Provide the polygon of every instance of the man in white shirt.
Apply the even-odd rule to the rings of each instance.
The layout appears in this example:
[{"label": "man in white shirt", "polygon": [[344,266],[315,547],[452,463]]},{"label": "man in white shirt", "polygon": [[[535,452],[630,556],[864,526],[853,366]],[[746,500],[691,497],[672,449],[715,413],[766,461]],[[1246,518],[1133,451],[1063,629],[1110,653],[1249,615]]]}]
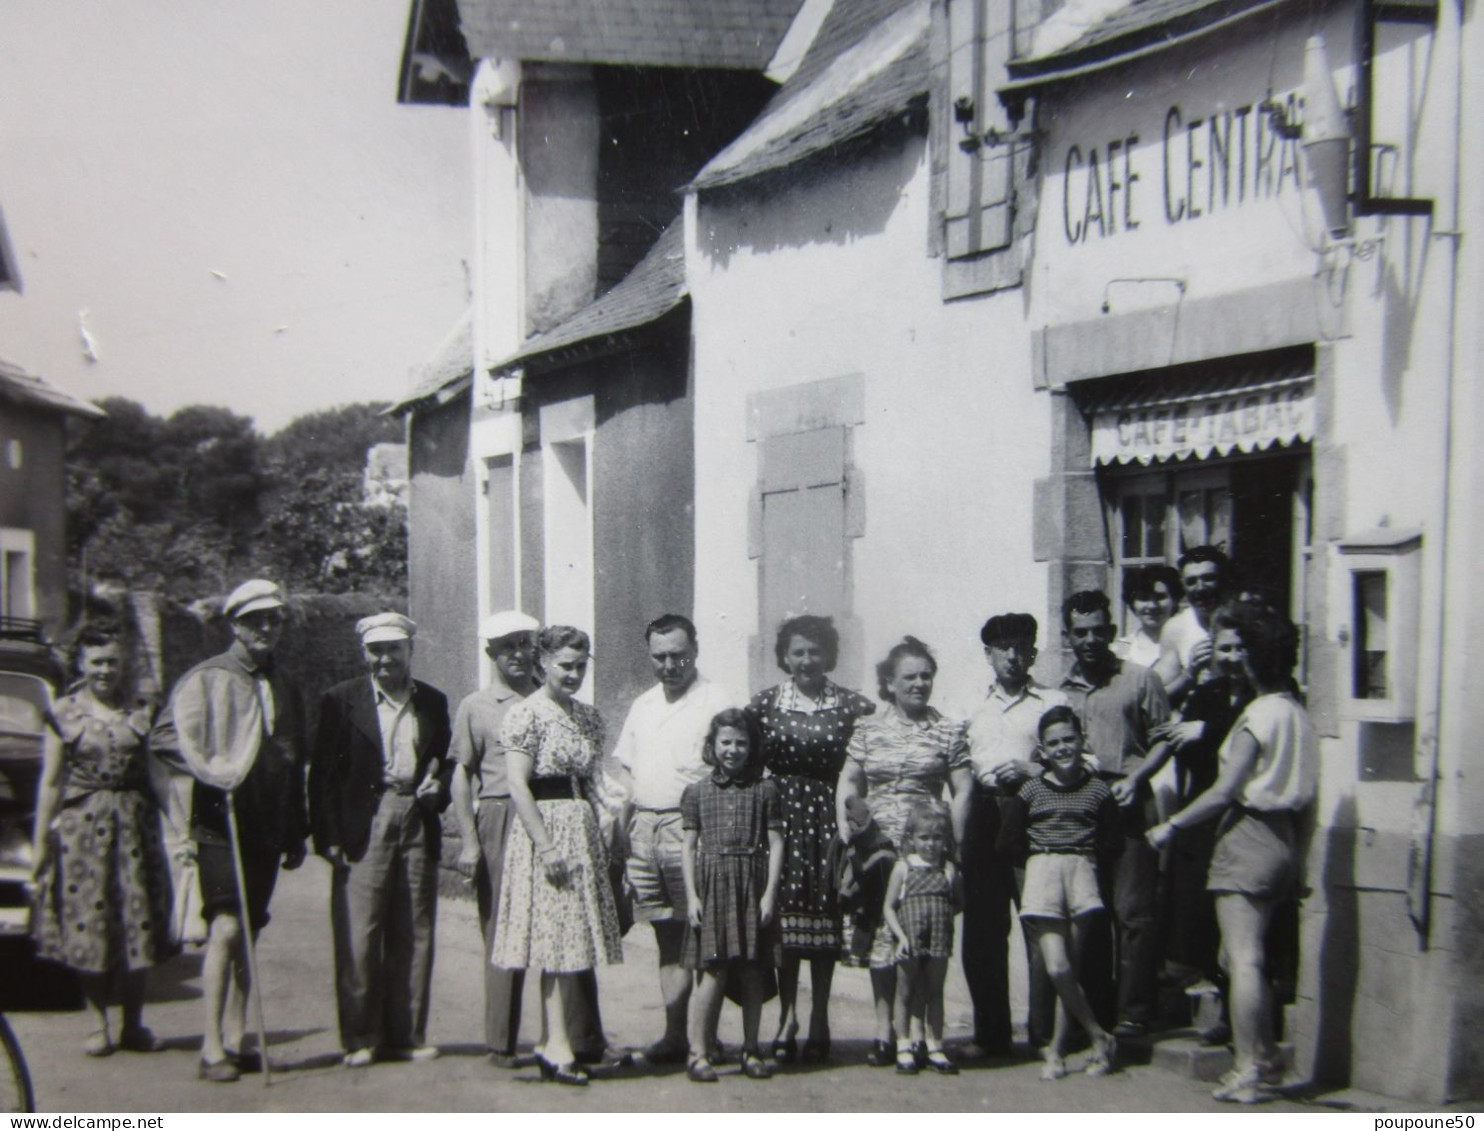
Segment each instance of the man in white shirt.
[{"label": "man in white shirt", "polygon": [[627,773],[630,784],[627,800],[629,807],[627,877],[634,894],[634,920],[653,924],[659,952],[660,983],[666,1012],[665,1034],[644,1054],[652,1064],[683,1063],[688,1055],[687,1009],[693,980],[680,961],[687,920],[686,895],[681,863],[683,843],[680,804],[685,787],[710,773],[702,758],[702,748],[712,717],[739,701],[700,675],[696,666],[698,649],[695,625],[683,615],[665,614],[646,626],[645,638],[657,685],[639,696],[632,705],[612,757]]},{"label": "man in white shirt", "polygon": [[[1036,758],[1039,719],[1049,708],[1069,702],[1064,692],[1040,685],[1029,674],[1036,657],[1037,621],[1028,613],[1008,613],[988,618],[979,635],[995,677],[982,704],[969,719],[967,737],[976,784],[962,853],[966,883],[962,965],[974,1009],[974,1044],[983,1056],[1007,1055],[1011,1050],[1012,1032],[1008,976],[1010,912],[1017,890],[1014,864],[1008,853],[995,852],[1001,821],[1000,809],[1027,778],[1042,773]],[[1055,1005],[1054,989],[1046,975],[1037,946],[1026,947],[1031,964],[1029,1034],[1033,1047],[1050,1041]]]},{"label": "man in white shirt", "polygon": [[1178,705],[1191,689],[1206,678],[1211,658],[1210,620],[1215,611],[1225,601],[1230,586],[1232,569],[1230,561],[1224,552],[1212,546],[1196,546],[1184,553],[1177,563],[1188,604],[1165,623],[1160,635],[1161,654],[1153,669],[1164,684],[1167,696],[1172,704]]}]

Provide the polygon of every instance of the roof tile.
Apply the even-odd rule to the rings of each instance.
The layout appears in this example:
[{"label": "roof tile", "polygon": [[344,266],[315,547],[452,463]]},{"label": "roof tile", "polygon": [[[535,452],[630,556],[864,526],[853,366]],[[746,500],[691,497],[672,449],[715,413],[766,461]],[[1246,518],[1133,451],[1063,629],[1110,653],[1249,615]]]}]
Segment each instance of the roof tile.
[{"label": "roof tile", "polygon": [[803,0],[458,0],[463,34],[472,57],[508,58],[537,61],[746,69],[765,68]]},{"label": "roof tile", "polygon": [[95,405],[67,393],[44,380],[28,373],[19,366],[0,358],[0,399],[31,406],[43,407],[90,418],[102,418],[107,414]]}]

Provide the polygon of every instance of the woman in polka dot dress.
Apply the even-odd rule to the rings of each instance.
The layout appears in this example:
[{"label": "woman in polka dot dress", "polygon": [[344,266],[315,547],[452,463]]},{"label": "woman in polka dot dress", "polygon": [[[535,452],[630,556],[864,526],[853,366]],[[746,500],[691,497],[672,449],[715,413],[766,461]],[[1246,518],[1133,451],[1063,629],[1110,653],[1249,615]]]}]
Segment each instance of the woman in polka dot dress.
[{"label": "woman in polka dot dress", "polygon": [[[142,1022],[146,970],[176,952],[170,938],[171,890],[158,809],[150,791],[145,744],[155,713],[154,705],[134,694],[119,625],[101,621],[83,628],[77,640],[82,686],[52,704],[38,796],[34,853],[37,900],[33,931],[40,954],[76,969],[97,1026],[83,1046],[89,1056],[106,1056],[118,1048],[142,1052],[155,1051],[159,1044]],[[110,1032],[107,1007],[115,993],[122,1004],[122,1025],[116,1043]]]},{"label": "woman in polka dot dress", "polygon": [[772,1049],[775,1060],[786,1064],[797,1057],[797,994],[801,960],[809,958],[811,973],[811,1016],[803,1056],[806,1061],[822,1061],[828,1058],[830,1039],[828,1008],[835,964],[842,950],[842,939],[833,847],[836,835],[835,788],[856,719],[874,712],[874,704],[856,692],[840,688],[826,677],[836,664],[840,639],[830,618],[804,615],[783,622],[774,645],[777,664],[791,679],[756,695],[747,708],[762,734],[762,757],[780,791],[783,813],[784,861],[779,903],[784,958],[779,971],[780,1024]]}]

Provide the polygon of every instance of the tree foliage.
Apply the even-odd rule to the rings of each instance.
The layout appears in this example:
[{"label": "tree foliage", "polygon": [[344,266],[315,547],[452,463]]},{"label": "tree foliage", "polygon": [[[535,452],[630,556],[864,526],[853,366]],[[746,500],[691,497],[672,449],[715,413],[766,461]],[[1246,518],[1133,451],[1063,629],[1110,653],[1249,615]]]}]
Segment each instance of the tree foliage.
[{"label": "tree foliage", "polygon": [[396,596],[405,590],[406,515],[403,506],[367,504],[362,490],[366,453],[372,443],[401,440],[399,422],[378,415],[383,405],[357,404],[300,417],[266,440],[256,432],[251,420],[217,406],[190,406],[162,419],[124,397],[102,400],[106,419],[70,425],[67,451],[69,548],[75,583],[86,584],[83,576],[115,578],[132,587],[159,588],[182,600],[218,593],[249,573],[274,577],[293,588],[342,593],[362,589]]}]

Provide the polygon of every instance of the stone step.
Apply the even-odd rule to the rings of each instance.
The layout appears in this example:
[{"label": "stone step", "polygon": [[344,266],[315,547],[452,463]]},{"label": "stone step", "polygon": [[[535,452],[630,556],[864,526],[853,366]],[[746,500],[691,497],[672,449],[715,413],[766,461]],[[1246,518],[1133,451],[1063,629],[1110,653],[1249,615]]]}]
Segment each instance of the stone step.
[{"label": "stone step", "polygon": [[[1194,1036],[1163,1037],[1154,1043],[1149,1061],[1151,1065],[1197,1081],[1214,1082],[1233,1067],[1233,1055],[1230,1048],[1223,1046],[1207,1046]],[[1278,1050],[1286,1068],[1291,1070],[1293,1062],[1293,1045],[1280,1042]]]}]

